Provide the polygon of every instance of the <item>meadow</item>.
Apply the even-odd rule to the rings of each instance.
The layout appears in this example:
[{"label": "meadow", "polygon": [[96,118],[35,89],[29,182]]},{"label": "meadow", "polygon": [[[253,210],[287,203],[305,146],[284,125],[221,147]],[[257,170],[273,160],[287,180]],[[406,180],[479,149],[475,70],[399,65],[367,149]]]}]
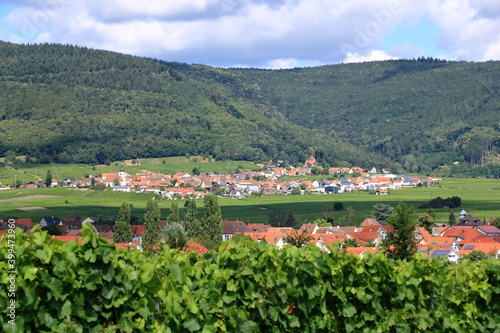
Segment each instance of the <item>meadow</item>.
[{"label": "meadow", "polygon": [[24,182],[30,182],[45,181],[47,173],[50,169],[53,178],[61,181],[67,178],[76,178],[83,179],[89,175],[98,175],[104,173],[118,172],[123,164],[126,172],[132,175],[143,172],[149,171],[166,174],[173,175],[178,172],[186,172],[191,173],[195,167],[204,173],[234,173],[238,168],[247,171],[259,170],[261,168],[252,162],[242,161],[208,161],[196,156],[191,158],[181,157],[171,157],[133,160],[140,164],[131,164],[132,160],[126,161],[117,161],[107,165],[69,164],[25,164],[23,163],[0,166],[0,184],[8,185],[12,185],[16,179]]},{"label": "meadow", "polygon": [[[462,200],[462,207],[454,209],[456,216],[462,209],[482,219],[500,216],[500,179],[469,179],[447,178],[434,187],[428,187],[393,190],[386,196],[377,196],[370,192],[362,192],[331,195],[321,195],[250,197],[243,199],[219,198],[223,220],[240,220],[246,222],[267,222],[269,213],[275,210],[287,211],[292,210],[304,223],[313,221],[321,217],[323,208],[336,202],[343,202],[344,210],[333,213],[337,220],[345,213],[345,209],[350,206],[355,210],[357,224],[369,216],[375,203],[383,203],[395,206],[402,201],[415,208],[415,218],[427,209],[417,209],[419,205],[436,197],[445,198],[458,195]],[[107,191],[93,191],[86,189],[64,188],[43,188],[39,189],[16,189],[0,191],[0,218],[29,217],[36,223],[44,216],[58,216],[64,219],[74,214],[84,217],[91,216],[101,216],[111,220],[118,212],[120,206],[124,201],[133,205],[132,214],[142,220],[145,210],[147,200],[155,196],[151,194],[127,193]],[[172,201],[168,200],[159,200],[163,220],[167,217]],[[432,209],[437,215],[438,222],[447,222],[449,209]],[[203,199],[197,200],[200,219],[202,215]],[[179,206],[183,207],[184,201],[178,201]],[[180,214],[184,214],[183,208]]]}]

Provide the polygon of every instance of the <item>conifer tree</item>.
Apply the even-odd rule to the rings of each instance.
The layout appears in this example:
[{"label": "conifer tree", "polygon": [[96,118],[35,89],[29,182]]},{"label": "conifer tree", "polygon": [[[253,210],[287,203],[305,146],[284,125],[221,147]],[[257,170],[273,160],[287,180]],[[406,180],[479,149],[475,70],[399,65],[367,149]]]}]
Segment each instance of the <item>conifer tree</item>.
[{"label": "conifer tree", "polygon": [[350,206],[348,206],[344,215],[340,220],[340,224],[344,225],[345,226],[354,226],[355,224],[355,210]]},{"label": "conifer tree", "polygon": [[180,215],[178,205],[176,202],[173,202],[170,209],[170,212],[167,219],[167,223],[171,224],[176,223],[180,223]]},{"label": "conifer tree", "polygon": [[209,238],[216,245],[222,243],[222,220],[221,211],[218,202],[217,196],[213,194],[207,194],[204,199],[204,217],[202,223],[202,230],[203,234]]},{"label": "conifer tree", "polygon": [[51,170],[48,170],[46,176],[45,183],[46,187],[50,187],[52,182],[52,174]]},{"label": "conifer tree", "polygon": [[410,260],[417,250],[417,245],[414,233],[414,224],[412,221],[411,216],[413,213],[413,209],[407,208],[406,204],[402,202],[395,208],[393,213],[388,220],[387,223],[395,228],[395,233],[390,232],[387,236],[387,239],[382,246],[388,258],[399,260]]},{"label": "conifer tree", "polygon": [[114,226],[114,235],[113,239],[115,243],[127,243],[132,242],[133,237],[130,225],[131,214],[131,210],[130,205],[124,202],[121,206]]},{"label": "conifer tree", "polygon": [[448,221],[451,224],[455,224],[456,222],[456,218],[455,214],[453,210],[450,210]]},{"label": "conifer tree", "polygon": [[149,200],[147,204],[147,210],[144,216],[144,222],[145,232],[142,237],[142,244],[146,246],[152,246],[159,242],[160,238],[160,218],[161,214],[157,202],[153,200]]},{"label": "conifer tree", "polygon": [[185,230],[188,237],[193,238],[191,237],[196,237],[200,235],[201,228],[201,224],[198,219],[197,216],[197,208],[196,201],[194,200],[188,200],[185,205],[187,209],[185,220]]}]

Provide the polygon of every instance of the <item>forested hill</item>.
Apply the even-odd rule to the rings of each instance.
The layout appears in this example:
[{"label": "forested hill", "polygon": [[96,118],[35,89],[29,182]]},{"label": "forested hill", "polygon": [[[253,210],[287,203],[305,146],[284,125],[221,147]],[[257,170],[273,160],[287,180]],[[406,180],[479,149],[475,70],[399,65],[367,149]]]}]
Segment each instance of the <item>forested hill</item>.
[{"label": "forested hill", "polygon": [[432,59],[406,60],[337,65],[286,70],[222,69],[199,65],[172,63],[65,45],[19,45],[0,42],[0,156],[11,150],[19,154],[27,154],[43,162],[101,162],[131,158],[186,155],[211,155],[218,159],[243,159],[257,161],[278,159],[296,163],[313,154],[320,162],[336,165],[348,164],[398,167],[398,163],[409,171],[426,171],[457,160],[477,164],[492,161],[498,155],[500,116],[500,62],[473,63],[436,61]]}]

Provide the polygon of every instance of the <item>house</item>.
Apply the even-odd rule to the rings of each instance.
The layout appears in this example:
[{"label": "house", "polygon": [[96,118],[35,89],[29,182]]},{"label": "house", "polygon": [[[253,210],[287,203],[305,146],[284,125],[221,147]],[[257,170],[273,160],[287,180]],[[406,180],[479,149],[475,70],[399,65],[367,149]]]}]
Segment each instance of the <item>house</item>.
[{"label": "house", "polygon": [[113,186],[113,187],[112,191],[129,192],[131,192],[131,190],[129,186]]},{"label": "house", "polygon": [[481,233],[481,234],[489,236],[500,236],[500,229],[494,226],[476,226],[478,227],[474,227],[474,229]]},{"label": "house", "polygon": [[368,168],[367,171],[369,173],[377,173],[377,171],[376,167],[373,166],[373,167]]},{"label": "house", "polygon": [[306,168],[309,167],[317,167],[318,165],[318,164],[314,157],[311,157],[307,160],[306,160],[303,166]]},{"label": "house", "polygon": [[380,244],[383,240],[383,236],[378,232],[376,231],[368,232],[364,232],[360,231],[362,232],[353,232],[349,233],[361,246],[365,246],[368,243],[372,243],[376,245]]},{"label": "house", "polygon": [[484,225],[483,221],[477,217],[471,214],[469,214],[464,210],[462,210],[459,215],[458,224],[459,225],[469,226],[473,226]]},{"label": "house", "polygon": [[386,190],[377,189],[375,194],[378,195],[387,195],[390,193]]},{"label": "house", "polygon": [[41,227],[45,227],[51,224],[59,225],[61,221],[59,218],[60,217],[49,216],[47,217],[42,217],[42,218],[39,223],[39,224]]},{"label": "house", "polygon": [[484,243],[480,242],[472,242],[470,243],[465,243],[459,253],[461,256],[466,255],[473,251],[479,251],[484,253],[488,255],[494,256],[496,258],[500,258],[500,243],[492,243],[488,242]]},{"label": "house", "polygon": [[312,235],[316,233],[318,229],[318,225],[316,224],[304,224],[300,227],[299,232]]},{"label": "house", "polygon": [[87,217],[86,219],[82,220],[82,225],[83,225],[87,223],[91,223],[92,225],[96,225],[100,223],[101,221],[101,217]]},{"label": "house", "polygon": [[379,248],[375,247],[347,247],[344,251],[344,252],[353,254],[358,255],[361,259],[369,253],[374,254],[378,252],[379,250]]},{"label": "house", "polygon": [[243,192],[242,191],[237,189],[230,190],[229,197],[235,199],[239,199],[244,198]]},{"label": "house", "polygon": [[381,225],[376,219],[372,218],[366,218],[360,225],[361,227],[370,226],[379,226]]},{"label": "house", "polygon": [[81,182],[81,180],[77,178],[67,178],[63,180],[63,186],[70,187],[77,187]]},{"label": "house", "polygon": [[444,250],[436,250],[430,251],[421,249],[416,251],[419,253],[422,253],[426,255],[430,258],[446,258],[449,262],[453,263],[457,263],[461,257],[458,252],[452,249]]},{"label": "house", "polygon": [[330,246],[334,246],[337,243],[340,247],[348,237],[346,235],[342,234],[317,234],[311,236],[316,236],[315,244],[323,251],[330,254],[330,250],[326,247]]},{"label": "house", "polygon": [[336,194],[340,193],[339,192],[339,187],[336,185],[331,183],[329,184],[325,184],[324,189],[325,193]]},{"label": "house", "polygon": [[15,220],[15,226],[21,228],[25,231],[32,229],[34,225],[31,219],[32,218],[18,218],[16,219]]},{"label": "house", "polygon": [[234,234],[240,233],[243,234],[253,232],[251,228],[247,226],[247,224],[241,221],[235,220],[237,221],[223,221],[223,230],[222,241],[226,241],[232,238]]}]

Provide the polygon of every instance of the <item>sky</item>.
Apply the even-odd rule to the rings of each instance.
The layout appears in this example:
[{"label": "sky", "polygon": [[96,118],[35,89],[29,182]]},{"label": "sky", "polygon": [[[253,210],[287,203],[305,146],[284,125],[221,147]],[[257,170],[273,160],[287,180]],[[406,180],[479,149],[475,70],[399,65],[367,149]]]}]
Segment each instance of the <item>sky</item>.
[{"label": "sky", "polygon": [[254,0],[0,0],[0,40],[16,43],[63,43],[177,62],[203,64],[219,67],[253,67],[274,69],[404,58],[431,57],[452,60],[479,61],[500,60],[500,0]]}]

